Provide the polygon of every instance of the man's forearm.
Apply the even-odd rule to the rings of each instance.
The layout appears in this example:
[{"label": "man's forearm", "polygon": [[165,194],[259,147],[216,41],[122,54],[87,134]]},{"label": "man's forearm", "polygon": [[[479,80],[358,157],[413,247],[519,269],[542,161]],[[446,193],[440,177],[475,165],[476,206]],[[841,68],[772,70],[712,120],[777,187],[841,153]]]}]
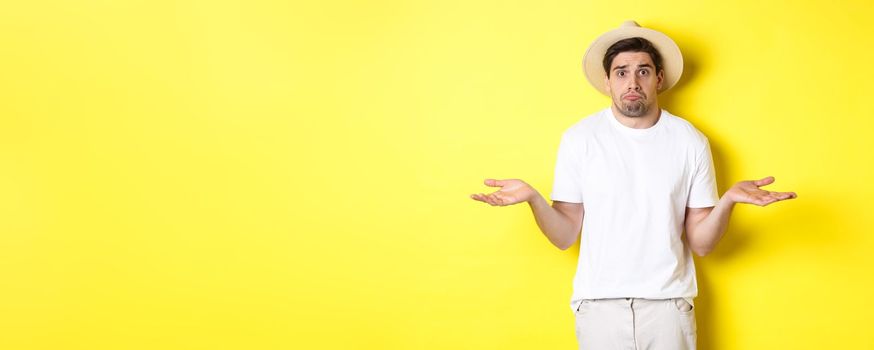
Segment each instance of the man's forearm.
[{"label": "man's forearm", "polygon": [[533,213],[538,226],[551,243],[563,250],[569,248],[576,240],[577,236],[581,230],[580,224],[576,224],[568,217],[560,211],[550,206],[544,197],[536,192],[535,198],[528,201]]},{"label": "man's forearm", "polygon": [[703,256],[711,252],[722,238],[727,228],[728,224],[735,202],[725,196],[723,196],[705,218],[702,219],[690,228],[687,228],[687,238],[691,248],[698,256]]}]

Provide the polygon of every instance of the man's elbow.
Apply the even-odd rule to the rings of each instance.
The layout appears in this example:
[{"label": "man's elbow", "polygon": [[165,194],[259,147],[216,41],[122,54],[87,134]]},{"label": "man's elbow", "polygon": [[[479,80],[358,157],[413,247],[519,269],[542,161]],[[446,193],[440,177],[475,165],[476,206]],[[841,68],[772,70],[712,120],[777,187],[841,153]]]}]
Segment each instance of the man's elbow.
[{"label": "man's elbow", "polygon": [[554,243],[554,245],[558,248],[563,251],[573,246],[576,241],[577,240],[573,240],[573,241],[562,242]]},{"label": "man's elbow", "polygon": [[703,257],[709,254],[713,250],[714,246],[713,244],[709,244],[706,240],[701,239],[701,237],[693,233],[687,227],[686,234],[686,242],[694,254],[700,257]]},{"label": "man's elbow", "polygon": [[703,257],[707,255],[711,252],[712,252],[712,247],[698,247],[692,246],[692,249],[693,253],[700,257]]}]

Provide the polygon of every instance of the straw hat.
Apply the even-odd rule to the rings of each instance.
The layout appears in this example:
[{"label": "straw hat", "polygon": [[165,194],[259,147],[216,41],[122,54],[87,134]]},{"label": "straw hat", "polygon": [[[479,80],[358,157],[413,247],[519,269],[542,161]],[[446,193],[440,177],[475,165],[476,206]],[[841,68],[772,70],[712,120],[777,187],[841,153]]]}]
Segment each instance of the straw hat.
[{"label": "straw hat", "polygon": [[626,21],[618,28],[605,33],[596,39],[588,48],[583,58],[583,69],[586,77],[592,86],[605,95],[609,95],[604,79],[606,75],[603,66],[603,58],[608,48],[618,41],[629,38],[640,37],[650,41],[658,51],[662,58],[662,64],[664,72],[664,81],[659,93],[669,89],[676,84],[682,74],[683,66],[683,60],[681,52],[675,42],[663,33],[650,29],[641,27],[634,21]]}]

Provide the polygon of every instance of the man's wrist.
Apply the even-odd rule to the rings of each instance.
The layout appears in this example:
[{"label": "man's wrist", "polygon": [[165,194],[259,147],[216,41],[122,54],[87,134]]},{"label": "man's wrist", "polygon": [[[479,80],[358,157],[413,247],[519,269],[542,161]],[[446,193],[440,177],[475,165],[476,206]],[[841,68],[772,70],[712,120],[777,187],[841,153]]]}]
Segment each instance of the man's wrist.
[{"label": "man's wrist", "polygon": [[544,198],[537,191],[532,188],[531,193],[526,200],[527,203],[533,207],[535,206],[542,205],[547,205],[548,207],[548,204]]},{"label": "man's wrist", "polygon": [[729,193],[725,193],[719,200],[720,204],[724,206],[732,207],[738,202],[731,198],[728,194]]}]

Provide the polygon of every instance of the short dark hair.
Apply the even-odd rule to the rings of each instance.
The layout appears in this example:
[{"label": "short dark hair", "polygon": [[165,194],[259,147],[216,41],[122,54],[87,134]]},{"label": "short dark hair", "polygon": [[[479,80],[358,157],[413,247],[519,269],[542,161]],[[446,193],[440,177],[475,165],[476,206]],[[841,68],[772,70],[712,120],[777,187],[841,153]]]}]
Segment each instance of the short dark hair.
[{"label": "short dark hair", "polygon": [[620,53],[625,52],[644,52],[649,54],[655,66],[656,72],[657,73],[663,70],[662,59],[658,51],[649,40],[639,37],[634,37],[618,41],[609,47],[606,52],[603,61],[603,67],[607,76],[610,76],[610,67],[614,58]]}]

